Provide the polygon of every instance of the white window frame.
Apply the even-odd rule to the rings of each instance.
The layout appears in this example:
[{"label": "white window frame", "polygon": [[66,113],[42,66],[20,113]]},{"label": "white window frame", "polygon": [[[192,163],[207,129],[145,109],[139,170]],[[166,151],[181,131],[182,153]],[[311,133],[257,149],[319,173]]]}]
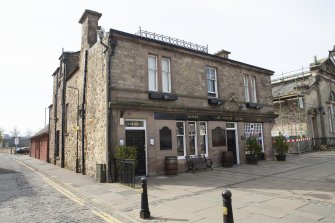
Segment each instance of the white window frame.
[{"label": "white window frame", "polygon": [[[208,97],[213,98],[217,98],[218,96],[217,78],[217,72],[216,68],[210,67],[211,66],[206,66],[206,73],[207,87]],[[214,89],[215,87],[214,91],[210,91],[208,82],[210,81],[213,81],[214,83]],[[214,79],[213,79],[209,77],[211,72],[209,71],[214,70]],[[214,94],[215,96],[210,95],[210,94]]]},{"label": "white window frame", "polygon": [[[167,58],[163,57],[161,61],[162,67],[162,91],[166,93],[171,93],[171,65],[170,65],[171,63],[169,58]],[[164,61],[167,61],[168,63],[167,69],[168,69],[167,71],[163,70],[163,65]],[[167,83],[167,88],[169,89],[165,89],[166,84],[163,82],[165,82],[164,79],[165,74],[167,75],[167,79],[165,80],[169,83]]]},{"label": "white window frame", "polygon": [[257,94],[256,90],[257,92],[256,82],[256,78],[254,77],[250,77],[251,83],[251,102],[253,103],[257,103]]},{"label": "white window frame", "polygon": [[[178,159],[185,159],[186,153],[186,139],[185,135],[186,131],[185,126],[185,121],[177,121],[176,124],[176,129],[177,127],[177,123],[182,123],[183,125],[184,132],[183,132],[184,134],[183,135],[177,134],[176,135],[177,139],[178,137],[182,137],[183,139],[183,148],[184,152],[183,156],[180,156],[178,155]],[[177,153],[178,154],[178,150]]]},{"label": "white window frame", "polygon": [[[263,127],[262,123],[251,123],[245,122],[244,125],[244,132],[245,138],[247,138],[256,133],[261,133],[261,138],[262,142],[261,147],[262,145],[262,152],[264,152],[264,142]],[[256,131],[258,129],[261,131]]]},{"label": "white window frame", "polygon": [[243,79],[244,83],[244,90],[245,100],[246,102],[250,102],[249,89],[249,80],[248,76],[245,75]]},{"label": "white window frame", "polygon": [[[158,71],[157,56],[153,55],[149,55],[148,58],[148,87],[149,91],[158,91]],[[150,68],[149,60],[151,59],[151,58],[155,60],[155,65],[154,69]],[[151,80],[151,74],[150,76],[151,72],[150,72],[151,70],[154,74],[153,78],[156,80]],[[151,89],[151,85],[152,81],[153,81],[154,87],[155,88]]]},{"label": "white window frame", "polygon": [[[190,136],[194,136],[195,137],[194,142],[195,140],[194,150],[195,148],[195,154],[191,154],[190,152],[190,148],[188,148],[189,150],[189,155],[192,156],[197,156],[198,154],[197,143],[198,145],[197,140],[198,140],[197,135],[197,122],[195,121],[191,121],[187,122],[188,138],[188,146],[190,142]],[[190,134],[190,128],[189,130],[190,124],[190,123],[194,123],[194,134]]]},{"label": "white window frame", "polygon": [[[208,133],[207,122],[205,121],[199,121],[199,135],[201,139],[201,136],[205,136],[205,154],[201,153],[203,151],[200,151],[201,156],[202,155],[205,155],[205,157],[208,157]],[[201,127],[200,129],[201,123],[204,123],[205,125],[205,134],[201,134]]]}]

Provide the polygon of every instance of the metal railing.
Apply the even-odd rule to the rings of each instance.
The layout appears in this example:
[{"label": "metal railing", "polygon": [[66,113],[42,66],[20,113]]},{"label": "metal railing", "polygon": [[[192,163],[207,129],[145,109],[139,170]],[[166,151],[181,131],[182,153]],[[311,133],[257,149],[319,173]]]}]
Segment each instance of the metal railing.
[{"label": "metal railing", "polygon": [[208,53],[208,45],[206,46],[204,46],[190,42],[167,36],[147,31],[142,30],[140,26],[138,33],[134,33],[139,36],[151,39],[153,39],[168,43],[174,45],[190,49],[206,53]]},{"label": "metal railing", "polygon": [[115,159],[116,173],[115,172],[116,178],[116,182],[121,183],[121,184],[135,188],[135,165],[136,163],[134,159]]},{"label": "metal railing", "polygon": [[335,138],[333,137],[324,137],[322,138],[315,138],[311,139],[313,140],[313,148],[316,149],[320,149],[320,146],[323,145],[331,146],[335,146]]}]

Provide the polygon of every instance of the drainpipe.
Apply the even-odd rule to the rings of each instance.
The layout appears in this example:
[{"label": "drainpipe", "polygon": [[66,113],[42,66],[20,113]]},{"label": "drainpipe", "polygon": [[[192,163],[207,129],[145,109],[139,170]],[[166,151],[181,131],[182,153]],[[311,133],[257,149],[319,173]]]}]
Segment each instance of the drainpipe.
[{"label": "drainpipe", "polygon": [[111,64],[112,58],[115,52],[115,49],[117,44],[117,40],[113,38],[111,34],[109,37],[109,45],[111,46],[111,50],[109,51],[108,58],[108,72],[106,84],[106,90],[107,88],[106,95],[106,108],[107,120],[106,118],[107,131],[106,135],[107,135],[106,145],[107,151],[107,163],[106,167],[107,177],[107,182],[112,182],[115,180],[113,175],[112,172],[114,170],[113,166],[114,166],[113,160],[113,156],[112,152],[111,143],[112,130],[111,126],[112,116],[112,109],[110,106],[111,93],[110,89],[111,83]]},{"label": "drainpipe", "polygon": [[47,145],[47,155],[46,159],[47,157],[47,162],[50,163],[49,156],[50,141],[49,138],[51,134],[50,133],[50,124],[51,118],[50,116],[51,112],[51,108],[49,105],[49,123],[48,130]]},{"label": "drainpipe", "polygon": [[63,52],[62,59],[62,67],[61,72],[63,73],[62,78],[63,76],[62,85],[62,114],[61,133],[62,137],[61,142],[62,142],[61,155],[61,168],[64,168],[65,158],[65,124],[66,126],[65,119],[65,112],[66,88],[66,58]]},{"label": "drainpipe", "polygon": [[85,156],[84,152],[85,142],[85,117],[86,113],[85,109],[86,91],[86,85],[87,69],[88,51],[89,50],[85,50],[85,58],[84,73],[83,88],[82,109],[82,174],[84,175],[86,174],[85,167]]},{"label": "drainpipe", "polygon": [[54,165],[56,165],[56,155],[57,155],[56,151],[56,147],[58,147],[59,143],[60,142],[56,142],[60,140],[58,139],[57,138],[57,106],[58,90],[58,72],[56,75],[56,89],[55,93],[56,92],[54,96],[54,103],[55,101],[54,106]]}]

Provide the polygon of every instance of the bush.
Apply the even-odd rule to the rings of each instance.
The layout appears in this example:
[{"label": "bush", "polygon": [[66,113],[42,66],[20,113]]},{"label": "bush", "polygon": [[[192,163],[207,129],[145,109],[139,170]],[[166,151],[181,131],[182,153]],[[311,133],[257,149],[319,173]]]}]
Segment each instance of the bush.
[{"label": "bush", "polygon": [[262,149],[262,148],[258,141],[256,137],[252,136],[248,138],[247,137],[246,144],[246,152],[249,152],[250,155],[257,156],[261,153]]},{"label": "bush", "polygon": [[114,157],[118,159],[132,159],[136,160],[137,158],[137,150],[135,146],[117,146],[115,150],[115,152]]},{"label": "bush", "polygon": [[274,146],[278,154],[282,155],[287,153],[289,149],[287,142],[286,144],[286,139],[280,132],[279,135],[275,137],[275,141]]}]

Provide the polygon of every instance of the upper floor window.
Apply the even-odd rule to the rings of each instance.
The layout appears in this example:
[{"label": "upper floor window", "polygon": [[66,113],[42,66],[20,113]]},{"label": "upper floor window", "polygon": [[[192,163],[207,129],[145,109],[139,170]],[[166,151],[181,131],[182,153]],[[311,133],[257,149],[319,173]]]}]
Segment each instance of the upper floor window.
[{"label": "upper floor window", "polygon": [[244,91],[246,103],[247,102],[257,103],[257,99],[256,78],[254,77],[244,76],[244,80],[243,78],[244,84]]},{"label": "upper floor window", "polygon": [[248,76],[244,76],[244,93],[246,102],[250,102],[249,91]]},{"label": "upper floor window", "polygon": [[171,80],[170,63],[170,59],[166,58],[163,58],[162,61],[162,91],[165,92],[170,93],[171,91]]},{"label": "upper floor window", "polygon": [[208,92],[208,97],[218,97],[217,84],[217,80],[216,69],[211,67],[206,67],[207,82]]},{"label": "upper floor window", "polygon": [[251,78],[251,102],[256,103],[257,103],[256,87],[256,81],[255,77],[251,77],[250,80]]},{"label": "upper floor window", "polygon": [[157,57],[152,55],[149,55],[148,60],[148,78],[149,90],[153,91],[157,91],[158,89],[157,72]]}]

